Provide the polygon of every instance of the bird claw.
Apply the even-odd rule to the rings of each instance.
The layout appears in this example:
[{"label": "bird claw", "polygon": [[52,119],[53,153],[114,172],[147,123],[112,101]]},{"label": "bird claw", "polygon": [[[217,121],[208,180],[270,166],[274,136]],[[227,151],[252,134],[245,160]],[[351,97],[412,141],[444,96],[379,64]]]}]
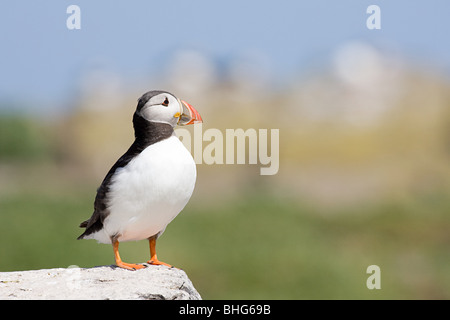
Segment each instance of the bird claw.
[{"label": "bird claw", "polygon": [[134,271],[145,268],[148,266],[141,264],[137,264],[121,262],[116,264],[118,265],[117,266],[121,268],[129,270]]},{"label": "bird claw", "polygon": [[175,268],[172,265],[162,262],[158,260],[152,260],[154,259],[147,261],[148,264],[153,265],[162,265],[166,266],[170,268]]}]

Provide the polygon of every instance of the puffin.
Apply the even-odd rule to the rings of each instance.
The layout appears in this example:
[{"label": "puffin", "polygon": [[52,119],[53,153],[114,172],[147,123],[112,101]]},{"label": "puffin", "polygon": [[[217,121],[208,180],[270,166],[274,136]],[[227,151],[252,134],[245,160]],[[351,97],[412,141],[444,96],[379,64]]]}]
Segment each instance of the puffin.
[{"label": "puffin", "polygon": [[195,108],[166,91],[155,90],[147,92],[140,97],[132,119],[135,139],[131,146],[115,163],[107,173],[96,193],[93,215],[79,225],[85,231],[76,239],[95,239],[98,243],[112,244],[116,266],[129,270],[145,269],[146,264],[126,263],[121,260],[119,253],[119,242],[149,240],[150,259],[147,263],[153,265],[173,266],[158,260],[156,252],[156,241],[163,233],[168,225],[183,209],[188,202],[194,190],[197,175],[195,163],[192,156],[175,134],[174,129],[177,125],[188,125],[204,122]]}]

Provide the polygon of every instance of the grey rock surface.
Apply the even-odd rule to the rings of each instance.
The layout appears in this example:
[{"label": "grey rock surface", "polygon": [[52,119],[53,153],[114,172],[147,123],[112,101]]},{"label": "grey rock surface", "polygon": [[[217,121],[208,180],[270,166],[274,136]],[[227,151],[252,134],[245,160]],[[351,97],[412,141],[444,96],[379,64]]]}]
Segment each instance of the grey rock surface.
[{"label": "grey rock surface", "polygon": [[108,299],[115,300],[193,300],[200,300],[201,297],[184,271],[180,269],[149,265],[147,268],[135,271],[124,270],[115,266],[103,266],[91,268],[82,268],[76,267],[8,272],[0,272],[0,300],[10,299],[61,300],[87,300],[91,299],[100,300]]}]

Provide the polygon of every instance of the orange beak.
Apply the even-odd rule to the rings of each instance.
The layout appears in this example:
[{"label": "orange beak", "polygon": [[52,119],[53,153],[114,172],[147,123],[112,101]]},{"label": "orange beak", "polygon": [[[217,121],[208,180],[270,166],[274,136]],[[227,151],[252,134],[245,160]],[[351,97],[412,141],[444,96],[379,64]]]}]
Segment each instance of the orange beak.
[{"label": "orange beak", "polygon": [[187,125],[199,123],[202,123],[203,121],[200,115],[197,110],[188,103],[182,100],[180,100],[183,111],[178,121],[178,125]]}]

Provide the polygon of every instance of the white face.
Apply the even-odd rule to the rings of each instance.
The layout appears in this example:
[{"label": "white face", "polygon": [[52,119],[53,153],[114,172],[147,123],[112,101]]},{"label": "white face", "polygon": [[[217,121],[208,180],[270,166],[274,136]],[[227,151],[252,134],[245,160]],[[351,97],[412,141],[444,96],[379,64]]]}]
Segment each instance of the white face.
[{"label": "white face", "polygon": [[183,110],[179,100],[170,94],[168,93],[161,93],[161,94],[154,96],[144,105],[140,111],[140,115],[145,119],[149,121],[169,124],[175,127]]}]

